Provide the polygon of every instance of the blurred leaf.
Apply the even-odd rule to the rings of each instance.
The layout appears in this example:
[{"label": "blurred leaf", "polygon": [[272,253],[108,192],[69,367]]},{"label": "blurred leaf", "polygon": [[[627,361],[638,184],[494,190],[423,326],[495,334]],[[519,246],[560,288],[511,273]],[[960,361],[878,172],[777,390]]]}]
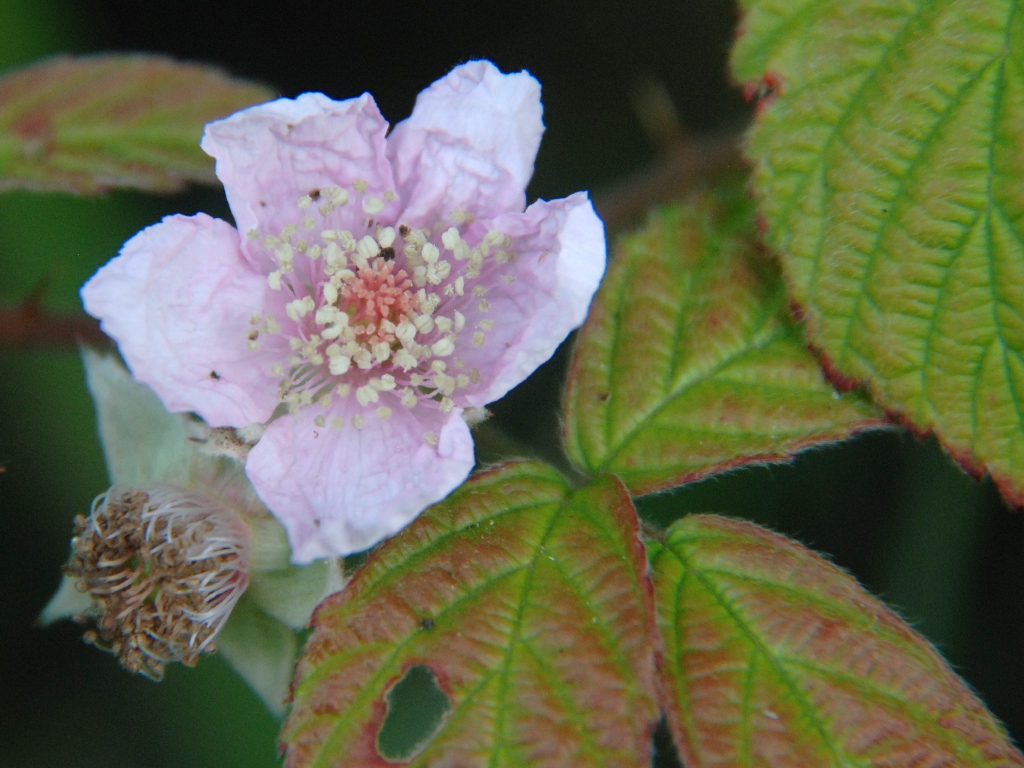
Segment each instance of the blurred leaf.
[{"label": "blurred leaf", "polygon": [[273,94],[263,86],[231,78],[213,67],[181,63],[159,56],[135,54],[52,58],[9,73],[0,78],[0,189],[57,190],[84,194],[100,192],[115,186],[165,192],[179,189],[188,181],[214,183],[213,161],[198,148],[204,124],[253,104],[269,100]]},{"label": "blurred leaf", "polygon": [[476,476],[370,555],[346,589],[325,601],[314,614],[314,632],[299,663],[292,711],[282,733],[289,767],[343,763],[348,766],[383,765],[377,739],[387,715],[390,691],[414,666],[425,666],[452,705],[433,739],[411,760],[414,765],[446,763],[462,766],[640,766],[649,764],[654,723],[654,626],[652,597],[634,509],[624,488],[612,477],[573,493],[552,469],[533,463],[513,463]]},{"label": "blurred leaf", "polygon": [[801,545],[750,523],[702,515],[684,518],[669,529],[663,543],[650,543],[659,623],[666,647],[662,670],[669,724],[688,767],[765,765],[822,766],[1022,766],[1024,757],[1011,745],[1002,727],[928,643],[848,575]]},{"label": "blurred leaf", "polygon": [[990,472],[1008,499],[1024,504],[1024,196],[1024,17],[1019,2],[1000,0],[911,0],[895,3],[873,0],[780,2],[745,0],[746,15],[732,61],[738,77],[773,94],[763,105],[748,148],[771,244],[781,253],[794,300],[806,315],[811,341],[821,349],[838,379],[867,382],[881,405],[896,412],[922,431],[935,431],[953,456],[971,470]]},{"label": "blurred leaf", "polygon": [[229,664],[256,692],[275,716],[282,716],[297,656],[299,644],[296,632],[262,611],[248,593],[240,599],[216,641],[218,653],[222,654]]},{"label": "blurred leaf", "polygon": [[812,445],[846,438],[858,431],[883,425],[882,415],[855,395],[837,396],[786,314],[784,290],[773,262],[758,250],[749,201],[707,196],[694,203],[656,210],[645,228],[622,240],[579,337],[566,394],[565,440],[571,458],[589,472],[615,472],[635,494],[668,488],[746,463],[784,460]]}]

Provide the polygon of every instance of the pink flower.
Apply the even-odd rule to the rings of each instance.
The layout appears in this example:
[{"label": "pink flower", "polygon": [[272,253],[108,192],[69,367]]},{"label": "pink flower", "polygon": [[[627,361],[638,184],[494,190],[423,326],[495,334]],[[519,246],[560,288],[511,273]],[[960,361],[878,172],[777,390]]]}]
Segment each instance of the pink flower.
[{"label": "pink flower", "polygon": [[585,193],[525,207],[525,191],[543,130],[539,84],[526,72],[504,76],[490,62],[476,61],[457,68],[419,95],[412,116],[390,133],[370,94],[337,103],[315,92],[254,107],[207,126],[201,147],[213,156],[238,228],[208,216],[171,216],[137,234],[81,289],[85,306],[118,345],[135,378],[151,386],[171,411],[194,411],[213,427],[268,425],[246,461],[246,471],[260,496],[288,530],[295,562],[359,551],[394,533],[465,480],[474,463],[472,438],[462,414],[499,398],[529,375],[584,318],[605,266],[605,232]]}]

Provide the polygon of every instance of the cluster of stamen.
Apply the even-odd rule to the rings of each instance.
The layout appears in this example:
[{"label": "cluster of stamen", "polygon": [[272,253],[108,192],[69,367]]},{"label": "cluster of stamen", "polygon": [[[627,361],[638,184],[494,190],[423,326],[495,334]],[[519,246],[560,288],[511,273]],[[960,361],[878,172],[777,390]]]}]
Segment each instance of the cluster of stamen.
[{"label": "cluster of stamen", "polygon": [[83,639],[116,655],[125,669],[161,680],[166,663],[179,661],[193,667],[201,654],[215,651],[213,640],[247,586],[250,548],[248,527],[236,514],[203,493],[173,486],[155,486],[145,489],[112,489],[95,500],[90,518],[76,517],[71,556],[64,573],[76,579],[76,588],[92,597],[92,609],[78,620],[94,619],[96,628],[86,632]]},{"label": "cluster of stamen", "polygon": [[[490,309],[486,287],[480,279],[487,259],[500,266],[515,260],[508,237],[494,230],[473,246],[464,240],[459,227],[472,221],[472,214],[459,210],[430,229],[382,226],[372,220],[396,195],[367,196],[367,184],[357,179],[349,190],[338,187],[315,190],[296,201],[301,220],[273,234],[250,230],[248,240],[263,247],[273,266],[268,275],[269,287],[286,293],[284,310],[288,323],[269,313],[252,315],[248,341],[251,349],[259,350],[262,336],[286,336],[290,352],[286,359],[271,365],[270,373],[278,379],[278,398],[291,414],[306,406],[319,405],[326,413],[316,416],[317,425],[344,428],[344,420],[329,415],[332,398],[354,395],[360,407],[385,420],[392,415],[392,406],[437,408],[448,413],[455,405],[456,392],[481,381],[480,370],[468,367],[457,352],[466,342],[481,348],[495,325],[484,316]],[[336,228],[337,211],[350,204],[363,206],[362,233]],[[353,427],[362,428],[365,417],[361,411],[352,418]],[[424,439],[433,444],[437,436],[427,432]],[[479,319],[469,328],[467,314]],[[516,279],[510,274],[502,274],[506,283]]]}]

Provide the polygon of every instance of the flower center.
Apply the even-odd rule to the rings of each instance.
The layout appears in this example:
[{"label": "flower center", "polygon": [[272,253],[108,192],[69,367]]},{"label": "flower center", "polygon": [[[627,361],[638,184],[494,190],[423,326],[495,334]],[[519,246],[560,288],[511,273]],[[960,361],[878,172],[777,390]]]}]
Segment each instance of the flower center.
[{"label": "flower center", "polygon": [[[506,264],[516,257],[507,249],[511,239],[493,230],[471,246],[459,228],[473,220],[465,211],[454,211],[450,220],[425,228],[383,226],[372,218],[396,197],[388,190],[381,197],[367,195],[366,183],[357,180],[350,191],[337,187],[318,190],[297,200],[301,221],[289,224],[277,235],[250,230],[249,240],[263,248],[273,267],[268,276],[269,287],[282,293],[278,311],[252,315],[249,346],[258,351],[262,334],[286,337],[290,354],[269,370],[278,380],[278,397],[291,413],[315,404],[329,410],[333,398],[354,393],[360,407],[386,419],[392,415],[392,406],[436,408],[448,413],[455,406],[459,391],[480,382],[480,370],[467,367],[458,351],[482,347],[494,323],[485,316],[490,310],[485,282],[489,264]],[[352,210],[340,211],[351,202],[369,216],[360,220],[356,233],[338,226],[352,220]],[[351,419],[356,428],[362,427],[364,416],[361,412]],[[335,416],[330,425],[341,429],[345,422]],[[325,426],[327,415],[319,415],[316,424]],[[515,279],[510,275],[500,276],[508,283]],[[468,329],[467,316],[477,321]],[[426,434],[428,443],[437,437]]]}]

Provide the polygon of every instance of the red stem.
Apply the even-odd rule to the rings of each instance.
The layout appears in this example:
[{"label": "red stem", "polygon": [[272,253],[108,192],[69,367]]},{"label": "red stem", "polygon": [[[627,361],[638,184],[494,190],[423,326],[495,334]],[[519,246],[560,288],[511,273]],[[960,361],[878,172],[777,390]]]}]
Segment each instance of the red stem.
[{"label": "red stem", "polygon": [[98,321],[84,314],[47,312],[40,309],[34,301],[30,300],[17,307],[0,307],[0,348],[43,348],[72,350],[82,343],[101,346],[112,346],[112,341],[100,330]]}]

